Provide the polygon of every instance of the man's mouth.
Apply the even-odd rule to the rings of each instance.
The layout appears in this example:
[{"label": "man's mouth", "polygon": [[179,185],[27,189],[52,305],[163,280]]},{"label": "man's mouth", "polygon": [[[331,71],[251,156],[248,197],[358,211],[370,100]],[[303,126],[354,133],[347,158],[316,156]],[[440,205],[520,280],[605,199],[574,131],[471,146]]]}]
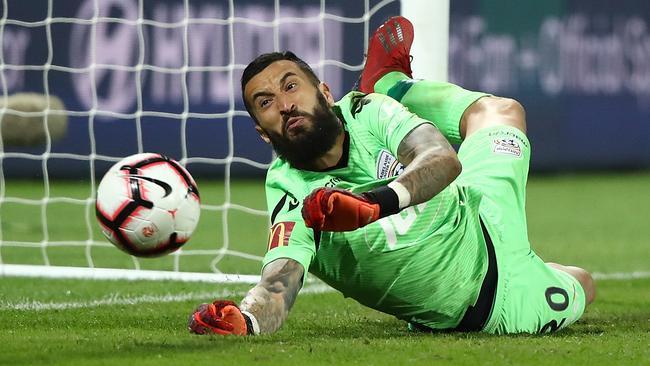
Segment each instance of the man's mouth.
[{"label": "man's mouth", "polygon": [[292,117],[287,120],[286,127],[286,132],[290,132],[294,129],[304,124],[305,119],[301,116],[296,116],[298,117]]}]

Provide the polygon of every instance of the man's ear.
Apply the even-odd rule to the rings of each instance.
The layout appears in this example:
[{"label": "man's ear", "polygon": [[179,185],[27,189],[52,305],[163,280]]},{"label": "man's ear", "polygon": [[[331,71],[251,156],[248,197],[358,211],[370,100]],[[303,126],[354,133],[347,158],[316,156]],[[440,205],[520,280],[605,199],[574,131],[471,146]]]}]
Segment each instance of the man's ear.
[{"label": "man's ear", "polygon": [[318,86],[319,89],[325,97],[329,105],[332,106],[336,103],[328,85],[324,82],[321,82]]},{"label": "man's ear", "polygon": [[256,130],[259,134],[262,140],[263,140],[268,144],[270,144],[271,143],[270,138],[269,138],[267,133],[258,125],[254,125]]}]

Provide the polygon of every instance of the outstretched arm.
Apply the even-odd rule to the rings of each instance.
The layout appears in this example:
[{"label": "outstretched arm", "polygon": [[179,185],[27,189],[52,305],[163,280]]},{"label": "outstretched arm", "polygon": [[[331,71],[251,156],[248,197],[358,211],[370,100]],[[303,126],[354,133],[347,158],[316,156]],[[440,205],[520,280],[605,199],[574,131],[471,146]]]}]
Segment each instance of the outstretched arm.
[{"label": "outstretched arm", "polygon": [[268,333],[273,333],[279,329],[287,317],[301,287],[304,269],[298,262],[287,258],[281,258],[268,263],[264,268],[260,282],[250,290],[242,301],[240,307],[228,300],[217,300],[210,304],[201,304],[190,317],[188,327],[191,332],[199,334],[242,335]]},{"label": "outstretched arm", "polygon": [[242,311],[252,314],[259,323],[259,333],[272,333],[278,330],[285,321],[302,285],[302,281],[304,270],[301,264],[294,260],[286,258],[281,258],[267,264],[264,268],[260,282],[250,290],[242,301],[240,307]]}]

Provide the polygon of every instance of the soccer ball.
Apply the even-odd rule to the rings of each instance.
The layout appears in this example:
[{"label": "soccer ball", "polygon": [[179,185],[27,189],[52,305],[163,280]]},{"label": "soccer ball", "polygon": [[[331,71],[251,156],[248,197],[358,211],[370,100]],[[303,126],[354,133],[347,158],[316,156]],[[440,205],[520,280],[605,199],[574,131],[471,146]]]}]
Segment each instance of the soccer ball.
[{"label": "soccer ball", "polygon": [[196,227],[200,216],[200,199],[196,183],[187,170],[174,160],[159,154],[143,153],[127,157],[112,166],[102,179],[98,187],[96,203],[96,216],[106,238],[120,249],[132,255],[142,257],[152,257],[165,255],[178,249],[189,239]]}]

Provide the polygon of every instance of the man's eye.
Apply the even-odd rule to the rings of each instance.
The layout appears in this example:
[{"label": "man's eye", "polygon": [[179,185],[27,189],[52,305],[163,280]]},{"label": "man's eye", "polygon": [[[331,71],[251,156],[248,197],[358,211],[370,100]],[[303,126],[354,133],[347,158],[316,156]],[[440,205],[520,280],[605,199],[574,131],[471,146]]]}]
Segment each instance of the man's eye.
[{"label": "man's eye", "polygon": [[290,90],[296,87],[297,85],[298,84],[294,82],[290,82],[289,84],[288,82],[286,89],[289,90]]},{"label": "man's eye", "polygon": [[262,107],[262,108],[266,106],[270,103],[270,100],[269,99],[265,99],[260,102],[260,107]]}]

